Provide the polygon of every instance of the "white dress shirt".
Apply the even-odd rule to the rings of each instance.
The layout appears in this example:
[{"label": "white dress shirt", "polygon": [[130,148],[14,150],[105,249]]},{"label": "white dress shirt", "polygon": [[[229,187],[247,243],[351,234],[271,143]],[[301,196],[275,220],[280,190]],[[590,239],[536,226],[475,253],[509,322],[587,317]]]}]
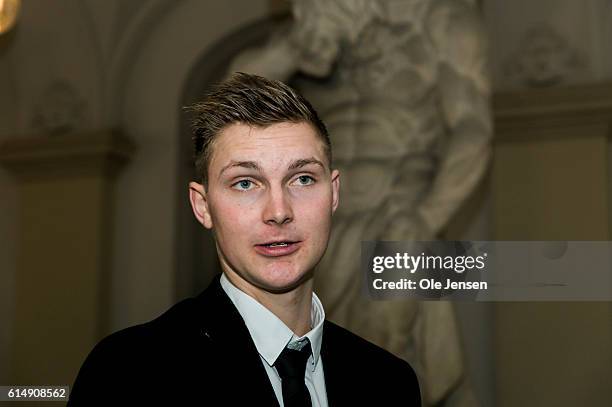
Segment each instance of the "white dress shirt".
[{"label": "white dress shirt", "polygon": [[302,337],[296,335],[275,315],[256,300],[233,285],[223,273],[220,280],[222,287],[243,318],[253,340],[272,385],[280,406],[284,407],[282,396],[282,390],[281,379],[275,367],[274,363],[285,347],[300,349],[304,346],[306,339],[310,341],[312,353],[308,360],[305,375],[305,383],[310,393],[313,407],[328,407],[322,361],[320,355],[325,314],[321,302],[313,292],[311,316],[311,330]]}]

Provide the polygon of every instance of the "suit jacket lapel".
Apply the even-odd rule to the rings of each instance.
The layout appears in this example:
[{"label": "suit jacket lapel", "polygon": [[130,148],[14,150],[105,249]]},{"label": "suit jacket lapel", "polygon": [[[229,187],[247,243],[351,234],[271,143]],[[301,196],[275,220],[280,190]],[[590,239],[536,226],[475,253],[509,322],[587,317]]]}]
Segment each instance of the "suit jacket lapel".
[{"label": "suit jacket lapel", "polygon": [[220,284],[219,276],[217,276],[206,290],[197,297],[199,313],[202,317],[200,324],[200,334],[215,348],[215,352],[219,352],[219,357],[225,368],[220,370],[226,376],[226,383],[235,383],[235,389],[255,405],[278,406],[278,402],[266,371],[263,366],[258,352],[247,328],[240,314],[224,291]]}]

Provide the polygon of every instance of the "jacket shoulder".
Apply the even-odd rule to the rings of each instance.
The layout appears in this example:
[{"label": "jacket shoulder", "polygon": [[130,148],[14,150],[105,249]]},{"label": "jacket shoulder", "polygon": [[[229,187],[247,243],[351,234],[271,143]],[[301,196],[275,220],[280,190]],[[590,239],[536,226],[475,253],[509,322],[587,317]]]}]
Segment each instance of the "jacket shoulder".
[{"label": "jacket shoulder", "polygon": [[407,362],[384,349],[351,332],[344,328],[329,321],[325,321],[325,340],[328,340],[334,344],[342,345],[335,348],[342,349],[342,353],[349,353],[354,355],[358,355],[359,359],[366,361],[370,364],[377,365],[384,365],[388,368],[405,368],[413,370]]},{"label": "jacket shoulder", "polygon": [[163,365],[167,359],[164,355],[177,347],[175,343],[181,341],[182,331],[189,330],[189,322],[194,312],[193,299],[186,299],[176,304],[159,316],[148,322],[122,329],[107,336],[98,342],[87,356],[80,369],[71,390],[69,405],[89,405],[95,400],[97,405],[104,399],[104,395],[113,392],[117,393],[130,390],[126,387],[148,380],[148,374],[154,364]]},{"label": "jacket shoulder", "polygon": [[[363,382],[363,385],[381,392],[378,397],[385,392],[391,394],[401,388],[406,396],[405,401],[409,399],[408,405],[417,406],[421,405],[420,392],[417,376],[409,363],[386,350],[329,321],[325,321],[324,342],[327,342],[328,350],[334,354],[334,359],[343,361],[358,368],[352,371],[360,377],[353,377],[352,382]],[[354,373],[345,372],[349,377]]]}]

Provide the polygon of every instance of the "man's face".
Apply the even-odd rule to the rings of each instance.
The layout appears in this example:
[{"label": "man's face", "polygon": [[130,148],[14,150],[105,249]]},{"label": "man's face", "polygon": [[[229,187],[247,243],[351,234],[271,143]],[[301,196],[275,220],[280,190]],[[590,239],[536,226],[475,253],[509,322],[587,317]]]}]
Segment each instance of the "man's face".
[{"label": "man's face", "polygon": [[338,206],[339,175],[337,170],[330,171],[322,142],[308,123],[280,123],[263,128],[234,124],[224,129],[215,141],[208,170],[208,186],[206,192],[200,184],[190,183],[190,196],[195,215],[206,228],[213,229],[222,268],[231,277],[238,277],[250,286],[270,292],[284,292],[296,287],[308,277],[325,252],[329,238],[332,214]]}]

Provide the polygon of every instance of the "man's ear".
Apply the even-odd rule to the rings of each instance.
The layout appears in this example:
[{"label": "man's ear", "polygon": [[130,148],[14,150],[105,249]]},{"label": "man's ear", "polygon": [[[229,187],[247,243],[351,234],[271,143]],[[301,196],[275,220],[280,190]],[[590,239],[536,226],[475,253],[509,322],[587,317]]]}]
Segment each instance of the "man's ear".
[{"label": "man's ear", "polygon": [[195,182],[189,182],[189,195],[190,201],[194,215],[199,222],[207,229],[211,229],[213,226],[212,218],[210,212],[205,189],[203,185]]},{"label": "man's ear", "polygon": [[340,175],[339,171],[336,169],[334,170],[333,170],[331,175],[332,191],[332,214],[335,212],[339,204],[339,199],[340,179]]}]

